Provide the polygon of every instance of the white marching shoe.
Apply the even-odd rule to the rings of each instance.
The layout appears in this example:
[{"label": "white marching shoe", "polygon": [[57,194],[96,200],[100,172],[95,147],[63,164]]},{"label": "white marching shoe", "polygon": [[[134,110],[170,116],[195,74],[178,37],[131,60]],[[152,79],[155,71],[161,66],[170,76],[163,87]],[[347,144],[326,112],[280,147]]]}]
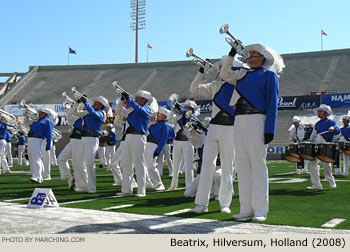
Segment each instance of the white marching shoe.
[{"label": "white marching shoe", "polygon": [[192,212],[195,213],[199,214],[203,213],[208,212],[208,207],[199,205],[196,206],[196,207],[192,209]]}]

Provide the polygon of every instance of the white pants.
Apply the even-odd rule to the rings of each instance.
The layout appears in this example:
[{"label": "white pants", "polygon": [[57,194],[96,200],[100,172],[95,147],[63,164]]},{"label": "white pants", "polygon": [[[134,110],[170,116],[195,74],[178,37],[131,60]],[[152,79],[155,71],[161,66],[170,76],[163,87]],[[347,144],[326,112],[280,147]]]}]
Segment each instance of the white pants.
[{"label": "white pants", "polygon": [[[322,188],[322,185],[320,181],[320,168],[318,164],[319,159],[318,161],[317,157],[315,160],[311,160],[310,163],[310,176],[312,184],[317,187]],[[335,184],[335,180],[333,175],[332,174],[332,167],[331,163],[326,163],[322,161],[320,162],[323,164],[324,172],[325,179],[331,184],[329,185],[333,185]]]},{"label": "white pants", "polygon": [[155,188],[156,188],[163,185],[158,169],[156,167],[156,159],[158,158],[153,158],[153,154],[156,149],[157,149],[158,145],[154,144],[156,143],[147,142],[145,152],[145,158],[147,170],[149,176]]},{"label": "white pants", "polygon": [[161,176],[163,175],[164,158],[165,156],[168,165],[169,175],[172,176],[173,172],[173,162],[170,156],[170,144],[165,144],[162,151],[161,152],[158,157],[158,164],[157,168]]},{"label": "white pants", "polygon": [[133,166],[135,167],[136,177],[137,182],[138,186],[138,194],[146,194],[146,174],[145,155],[146,137],[145,135],[127,134],[124,143],[122,150],[122,166],[123,170],[122,191],[124,193],[132,193],[133,168]]},{"label": "white pants", "polygon": [[193,181],[194,180],[193,163],[193,154],[194,150],[193,146],[190,141],[179,141],[175,140],[174,142],[174,146],[173,157],[174,164],[173,169],[174,167],[173,175],[171,183],[171,187],[176,188],[178,187],[178,180],[179,174],[180,164],[182,157],[184,157],[185,175],[186,187],[190,185]]},{"label": "white pants", "polygon": [[[42,160],[44,166],[43,167],[42,176],[44,180],[47,179],[51,179],[51,150],[47,151],[46,150],[46,139],[45,139],[42,144],[41,156]],[[52,144],[51,142],[51,146],[52,148]]]},{"label": "white pants", "polygon": [[56,145],[52,144],[50,151],[51,163],[53,165],[58,165],[57,161],[56,152]]},{"label": "white pants", "polygon": [[100,162],[100,164],[105,165],[107,165],[106,154],[105,156],[106,152],[106,147],[98,147],[98,154]]},{"label": "white pants", "polygon": [[111,146],[107,146],[106,149],[106,165],[110,165],[111,163],[111,161],[115,153],[115,145]]},{"label": "white pants", "polygon": [[[6,147],[7,143],[5,139],[0,139],[0,154],[1,164],[0,162],[1,167],[0,168],[2,167],[4,172],[10,171],[10,169],[9,169],[7,161],[5,151],[6,153]],[[0,170],[0,175],[1,173],[1,168]]]},{"label": "white pants", "polygon": [[12,155],[11,142],[6,142],[6,152],[8,161],[8,165],[9,167],[13,167],[13,160]]},{"label": "white pants", "polygon": [[308,171],[308,162],[309,160],[304,159],[303,163],[304,161],[304,168],[302,169],[298,169],[298,165],[296,162],[296,173],[300,173],[301,170],[305,173],[309,172]]},{"label": "white pants", "polygon": [[343,175],[347,176],[349,173],[349,155],[347,155],[343,152]]},{"label": "white pants", "polygon": [[32,178],[36,179],[36,180],[41,182],[43,179],[42,174],[44,167],[43,163],[40,157],[41,156],[42,144],[44,140],[40,138],[36,138],[30,137],[28,139],[28,153],[30,166],[31,170]]},{"label": "white pants", "polygon": [[82,148],[82,143],[80,139],[75,139],[71,138],[69,142],[60,153],[58,157],[58,163],[61,175],[61,179],[70,179],[72,176],[68,160],[72,158],[72,164],[74,172],[75,181],[76,189],[83,190],[88,190],[88,176],[84,160]]},{"label": "white pants", "polygon": [[22,156],[25,154],[23,154],[25,150],[25,145],[18,145],[18,165],[22,166],[23,164],[23,158],[26,159]]},{"label": "white pants", "polygon": [[216,164],[218,153],[220,153],[220,157],[222,172],[219,196],[220,207],[230,207],[233,193],[233,174],[234,170],[233,163],[234,157],[233,134],[233,126],[227,126],[210,124],[207,135],[204,142],[202,166],[200,180],[195,200],[195,204],[203,206],[208,206],[213,177],[216,170]]},{"label": "white pants", "polygon": [[96,191],[96,181],[95,160],[96,154],[98,150],[98,147],[99,141],[97,137],[82,137],[81,142],[83,151],[82,154],[84,162],[85,162],[88,176],[88,191],[92,192]]},{"label": "white pants", "polygon": [[111,168],[114,179],[115,184],[120,185],[122,184],[122,173],[119,164],[120,159],[121,161],[122,155],[122,150],[125,143],[125,141],[121,141],[119,146],[117,150],[112,157],[110,167],[111,165]]},{"label": "white pants", "polygon": [[235,153],[235,166],[237,171],[239,191],[240,209],[240,213],[243,215],[267,216],[269,205],[269,195],[268,172],[266,164],[267,145],[264,144],[265,115],[257,114],[250,115],[237,115],[235,118],[235,123],[233,128],[233,132]]}]

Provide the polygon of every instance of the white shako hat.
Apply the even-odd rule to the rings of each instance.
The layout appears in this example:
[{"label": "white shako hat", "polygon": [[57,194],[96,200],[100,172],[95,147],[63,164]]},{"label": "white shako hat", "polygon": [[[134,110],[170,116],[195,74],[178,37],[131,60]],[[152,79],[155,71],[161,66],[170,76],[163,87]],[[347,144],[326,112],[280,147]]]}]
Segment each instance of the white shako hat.
[{"label": "white shako hat", "polygon": [[111,116],[112,115],[112,111],[108,101],[105,97],[101,96],[97,96],[99,97],[92,97],[91,100],[93,102],[97,102],[101,103],[104,107],[104,111],[106,112],[108,116]]},{"label": "white shako hat", "polygon": [[138,91],[132,96],[137,97],[141,97],[146,99],[147,100],[147,104],[151,104],[153,102],[153,98],[150,92],[144,90],[140,90]]},{"label": "white shako hat", "polygon": [[331,107],[325,104],[321,104],[318,108],[314,109],[314,113],[317,114],[317,111],[321,110],[324,111],[329,115],[333,114],[332,113]]},{"label": "white shako hat", "polygon": [[273,70],[276,74],[280,74],[285,66],[283,59],[279,54],[272,49],[261,44],[257,43],[258,44],[253,44],[245,46],[245,47],[249,52],[252,51],[256,51],[263,55],[265,57],[265,61],[262,67],[265,69]]},{"label": "white shako hat", "polygon": [[170,118],[171,112],[170,110],[166,109],[166,107],[159,107],[158,112],[164,114],[166,116],[166,120],[168,120]]},{"label": "white shako hat", "polygon": [[294,116],[293,119],[293,123],[296,122],[300,123],[301,121],[299,117],[298,116]]}]

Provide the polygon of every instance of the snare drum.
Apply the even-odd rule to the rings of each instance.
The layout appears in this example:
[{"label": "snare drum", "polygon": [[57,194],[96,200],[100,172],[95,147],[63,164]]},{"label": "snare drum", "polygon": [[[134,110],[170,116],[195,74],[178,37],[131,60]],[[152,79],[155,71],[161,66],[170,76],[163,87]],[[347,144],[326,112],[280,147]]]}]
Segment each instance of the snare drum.
[{"label": "snare drum", "polygon": [[288,145],[289,153],[290,155],[300,159],[300,157],[298,151],[298,144],[296,143],[292,143]]},{"label": "snare drum", "polygon": [[316,145],[314,143],[308,142],[301,142],[300,144],[299,142],[298,150],[300,157],[307,160],[315,160],[316,156]]},{"label": "snare drum", "polygon": [[301,161],[300,157],[296,157],[294,152],[294,148],[296,147],[292,146],[291,150],[290,147],[292,144],[285,146],[285,159],[290,162],[296,163],[301,162]]},{"label": "snare drum", "polygon": [[343,151],[346,155],[350,155],[350,143],[344,143],[344,147]]},{"label": "snare drum", "polygon": [[327,163],[335,163],[337,159],[337,155],[339,155],[338,145],[333,143],[323,143],[317,145],[317,158]]}]

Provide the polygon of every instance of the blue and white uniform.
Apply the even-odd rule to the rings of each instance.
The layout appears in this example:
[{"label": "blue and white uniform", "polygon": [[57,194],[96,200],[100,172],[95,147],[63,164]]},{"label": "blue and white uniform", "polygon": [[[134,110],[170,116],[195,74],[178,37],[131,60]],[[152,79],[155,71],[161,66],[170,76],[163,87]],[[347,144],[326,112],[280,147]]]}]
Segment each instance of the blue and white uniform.
[{"label": "blue and white uniform", "polygon": [[[329,118],[324,119],[326,120],[321,120],[317,122],[314,126],[314,128],[310,137],[310,140],[318,144],[329,142],[333,142],[335,135],[338,135],[340,133],[340,129],[335,121]],[[315,189],[322,190],[323,187],[320,181],[320,168],[318,164],[318,158],[310,161],[310,174],[312,185],[312,187],[308,187],[308,189]],[[327,163],[322,161],[324,169],[324,174],[325,178],[329,183],[332,188],[336,188],[336,184],[332,171],[331,163]],[[328,130],[333,128],[333,132],[322,133]],[[323,105],[321,103],[320,107]]]},{"label": "blue and white uniform", "polygon": [[155,124],[150,126],[149,130],[149,134],[147,137],[147,142],[145,152],[145,157],[148,174],[156,190],[164,190],[165,188],[162,182],[159,171],[156,167],[156,157],[154,157],[154,154],[159,155],[168,141],[169,137],[170,128],[173,128],[170,124],[165,121],[160,121]]},{"label": "blue and white uniform", "polygon": [[[213,179],[216,169],[216,162],[219,151],[220,153],[222,173],[219,194],[219,200],[221,209],[226,209],[222,211],[228,211],[232,200],[233,190],[234,158],[233,133],[234,117],[234,110],[229,104],[234,88],[232,84],[219,80],[201,84],[203,73],[198,72],[191,84],[190,90],[192,95],[210,97],[213,101],[211,119],[206,136],[204,141],[202,165],[197,193],[196,192],[195,204],[202,206],[201,210],[208,206]],[[193,211],[197,212],[195,208]]]},{"label": "blue and white uniform", "polygon": [[[23,155],[23,154],[25,150],[26,136],[22,136],[24,135],[18,137],[18,165],[22,166],[23,164],[23,158],[25,159]],[[26,159],[25,162],[27,162]]]},{"label": "blue and white uniform", "polygon": [[8,165],[10,168],[13,167],[13,163],[12,150],[12,146],[11,141],[12,133],[9,131],[7,131],[6,142],[7,142],[5,150],[5,156],[7,153]]},{"label": "blue and white uniform", "polygon": [[[83,153],[83,149],[81,140],[81,136],[83,121],[82,117],[87,115],[88,111],[78,112],[79,103],[75,103],[71,109],[67,111],[66,116],[68,120],[68,124],[73,127],[69,142],[63,149],[60,153],[57,159],[60,171],[60,175],[62,180],[68,180],[68,184],[69,188],[73,189],[73,180],[75,180],[75,190],[78,192],[88,192],[88,176],[86,166],[84,161]],[[72,158],[72,165],[74,172],[74,179],[73,177],[68,160]]]},{"label": "blue and white uniform", "polygon": [[88,175],[88,193],[96,193],[96,180],[95,161],[95,157],[98,150],[99,142],[98,138],[103,123],[106,119],[106,113],[105,111],[110,109],[108,102],[104,97],[98,96],[95,101],[97,101],[104,105],[105,110],[96,110],[87,102],[84,104],[89,114],[83,117],[83,123],[82,138],[81,138],[83,149],[83,155]]},{"label": "blue and white uniform", "polygon": [[[106,154],[106,160],[107,166],[111,165],[111,162],[113,157],[115,153],[115,149],[117,140],[117,135],[115,131],[113,126],[111,126],[112,128],[110,132],[109,132],[107,136],[111,139],[108,143],[107,141]],[[108,125],[107,126],[108,128]]]},{"label": "blue and white uniform", "polygon": [[[343,142],[347,144],[350,144],[350,125],[348,125],[341,128],[340,127],[341,134],[341,138],[340,136],[339,142]],[[341,173],[345,176],[348,176],[349,172],[349,155],[348,155],[344,152],[342,153],[343,157],[343,173]],[[343,119],[344,121],[344,118]]]},{"label": "blue and white uniform", "polygon": [[146,196],[146,171],[145,154],[147,127],[151,114],[151,110],[148,104],[141,106],[130,98],[126,100],[130,107],[128,110],[123,107],[123,103],[119,103],[116,108],[116,114],[127,117],[126,135],[122,151],[121,166],[123,170],[122,185],[121,195],[132,194],[133,167],[135,167],[136,177],[138,187],[137,196]]},{"label": "blue and white uniform", "polygon": [[174,125],[173,127],[170,123],[171,128],[169,128],[169,137],[160,154],[158,157],[157,164],[157,168],[161,176],[163,175],[164,157],[166,159],[168,167],[168,172],[169,176],[172,176],[173,174],[173,161],[170,155],[170,150],[171,146],[170,146],[175,138],[175,132]]},{"label": "blue and white uniform", "polygon": [[[5,154],[7,142],[6,143],[7,131],[8,133],[7,125],[1,122],[0,123],[0,154],[1,164],[0,168],[2,167],[4,173],[9,173],[11,172],[8,166],[8,165]],[[1,168],[0,170],[0,175],[1,173]]]},{"label": "blue and white uniform", "polygon": [[31,170],[32,176],[31,180],[36,182],[40,184],[43,180],[44,165],[41,159],[42,144],[46,139],[45,151],[49,151],[51,148],[52,139],[52,135],[54,124],[53,120],[52,120],[47,117],[43,118],[38,120],[39,121],[33,122],[30,126],[30,131],[28,135],[28,153]]},{"label": "blue and white uniform", "polygon": [[[268,212],[269,199],[268,176],[268,170],[266,164],[267,145],[265,143],[265,133],[274,134],[276,125],[277,113],[277,105],[279,90],[279,82],[277,74],[269,69],[269,65],[263,68],[253,69],[240,68],[239,70],[231,69],[234,57],[227,56],[220,73],[220,78],[234,85],[236,85],[229,105],[235,108],[235,121],[233,129],[233,141],[235,152],[235,166],[237,171],[238,179],[240,207],[240,213],[236,218],[245,218],[265,220]],[[267,52],[266,48],[260,44],[252,45],[252,47],[257,46],[262,49],[260,53],[266,57],[262,51]],[[257,51],[260,49],[252,49],[251,51]],[[223,154],[221,150],[219,154]]]},{"label": "blue and white uniform", "polygon": [[186,187],[190,185],[193,182],[194,178],[193,164],[194,148],[192,144],[189,140],[189,133],[187,129],[185,129],[185,125],[190,121],[190,118],[186,118],[185,115],[187,111],[181,108],[180,111],[180,115],[177,115],[175,128],[175,132],[176,136],[174,141],[173,154],[173,174],[172,178],[171,185],[167,190],[175,190],[178,186],[178,181],[180,166],[182,158],[184,158],[185,176],[185,183]]}]

